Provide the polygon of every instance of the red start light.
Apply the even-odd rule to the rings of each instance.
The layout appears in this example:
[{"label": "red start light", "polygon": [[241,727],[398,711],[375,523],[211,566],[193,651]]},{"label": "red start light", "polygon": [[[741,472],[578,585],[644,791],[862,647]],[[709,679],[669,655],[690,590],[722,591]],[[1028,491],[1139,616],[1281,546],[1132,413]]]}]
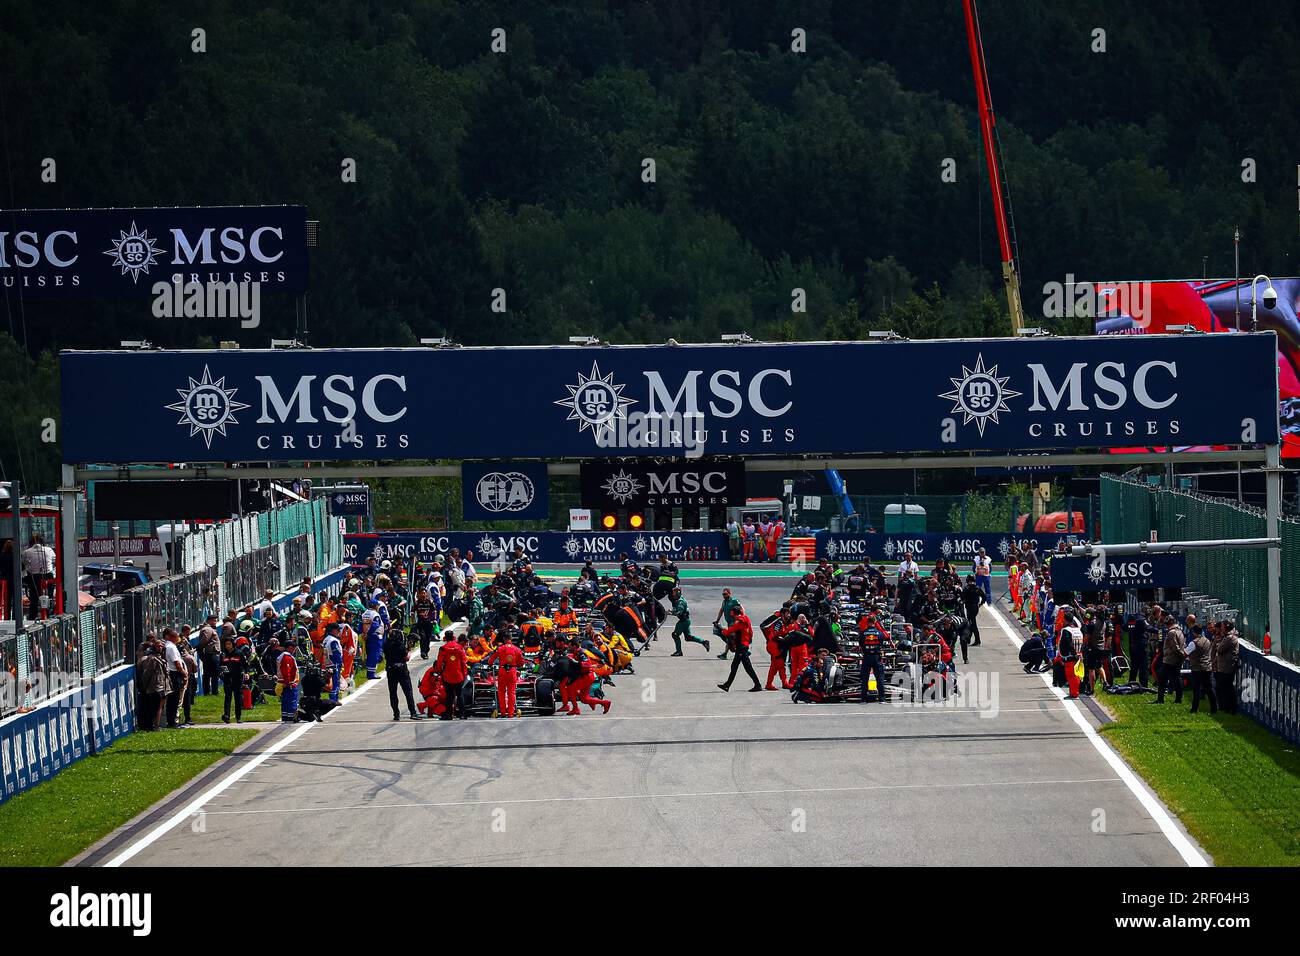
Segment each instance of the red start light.
[{"label": "red start light", "polygon": [[632,514],[629,519],[630,526],[634,529],[640,529],[644,524],[644,517],[639,514]]},{"label": "red start light", "polygon": [[602,524],[604,528],[610,530],[614,529],[617,523],[617,519],[615,515],[607,514],[602,517]]}]

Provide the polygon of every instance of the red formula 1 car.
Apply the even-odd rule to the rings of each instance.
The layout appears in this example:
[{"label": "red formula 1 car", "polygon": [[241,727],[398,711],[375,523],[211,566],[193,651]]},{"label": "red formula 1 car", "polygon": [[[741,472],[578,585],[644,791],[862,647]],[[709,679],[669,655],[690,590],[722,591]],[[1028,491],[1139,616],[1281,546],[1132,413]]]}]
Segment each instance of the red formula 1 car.
[{"label": "red formula 1 car", "polygon": [[[516,689],[516,705],[521,715],[551,716],[555,714],[559,699],[558,682],[552,678],[539,675],[535,661],[530,663],[520,672]],[[471,666],[470,679],[463,686],[466,710],[471,716],[496,716],[498,704],[496,679],[497,665],[481,663]]]}]

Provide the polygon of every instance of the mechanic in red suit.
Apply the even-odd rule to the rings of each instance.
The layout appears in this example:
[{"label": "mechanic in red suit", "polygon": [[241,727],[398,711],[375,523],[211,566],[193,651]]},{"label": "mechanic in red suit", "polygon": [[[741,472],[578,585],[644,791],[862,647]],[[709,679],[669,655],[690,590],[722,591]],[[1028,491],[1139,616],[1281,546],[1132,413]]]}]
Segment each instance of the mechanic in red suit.
[{"label": "mechanic in red suit", "polygon": [[442,679],[446,694],[446,711],[439,719],[444,720],[453,720],[459,711],[460,719],[469,719],[462,693],[462,687],[468,676],[468,663],[465,649],[458,641],[454,632],[448,632],[448,636],[438,655],[432,668]]},{"label": "mechanic in red suit", "polygon": [[506,630],[501,633],[502,641],[488,656],[484,662],[490,665],[495,662],[498,666],[496,678],[498,703],[498,717],[513,718],[519,716],[516,704],[516,688],[520,669],[524,663],[523,653],[514,643],[514,637],[512,631]]},{"label": "mechanic in red suit", "polygon": [[783,608],[763,622],[760,626],[766,640],[770,661],[766,684],[766,690],[775,690],[774,679],[779,675],[783,689],[790,689],[790,684],[785,667],[785,649],[781,647],[779,639],[791,624],[788,608]]},{"label": "mechanic in red suit", "polygon": [[742,665],[753,681],[751,692],[762,692],[764,688],[757,676],[750,661],[750,647],[753,636],[752,624],[743,607],[737,606],[734,611],[733,623],[722,632],[734,654],[729,675],[726,682],[716,685],[726,693],[737,674],[738,668]]},{"label": "mechanic in red suit", "polygon": [[568,711],[569,715],[576,716],[580,714],[579,702],[587,704],[594,710],[598,706],[603,707],[603,713],[608,713],[611,705],[610,700],[591,697],[589,691],[595,680],[595,663],[589,655],[585,654],[581,648],[575,644],[569,651],[569,657],[576,667],[578,676],[572,678],[568,681],[566,704],[572,702],[572,710]]},{"label": "mechanic in red suit", "polygon": [[788,648],[790,656],[790,674],[792,679],[802,673],[811,656],[812,640],[811,636],[812,628],[806,616],[801,613],[790,627],[786,628],[782,636],[786,638],[784,645]]}]

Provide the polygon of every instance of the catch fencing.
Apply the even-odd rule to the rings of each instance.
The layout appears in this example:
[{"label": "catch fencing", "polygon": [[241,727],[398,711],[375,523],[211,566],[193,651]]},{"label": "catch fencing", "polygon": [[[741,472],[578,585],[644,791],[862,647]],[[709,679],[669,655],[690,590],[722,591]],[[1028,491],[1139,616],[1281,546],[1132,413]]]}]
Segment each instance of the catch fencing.
[{"label": "catch fencing", "polygon": [[186,573],[165,578],[97,602],[78,614],[63,614],[29,624],[20,634],[0,637],[0,719],[36,706],[134,658],[135,650],[147,634],[188,623],[196,627],[208,616],[260,601],[267,589],[280,593],[295,590],[300,582],[313,580],[344,564],[343,541],[337,520],[329,517],[324,500],[294,504],[269,512],[253,514],[183,538],[180,544]]},{"label": "catch fencing", "polygon": [[[1101,484],[1103,540],[1109,544],[1148,541],[1153,530],[1160,541],[1256,538],[1266,537],[1266,516],[1260,509],[1231,500],[1104,475]],[[1238,628],[1249,641],[1261,646],[1268,623],[1267,555],[1265,549],[1206,549],[1187,552],[1187,588],[1214,597],[1239,611]],[[1274,652],[1293,662],[1300,662],[1300,532],[1300,521],[1286,516],[1281,521],[1281,569],[1282,635],[1272,635]]]},{"label": "catch fencing", "polygon": [[218,526],[184,536],[181,542],[182,566],[186,574],[215,574],[201,600],[202,607],[237,608],[260,600],[266,589],[281,593],[344,563],[343,541],[337,520],[328,514],[327,500],[319,498],[232,520]]}]

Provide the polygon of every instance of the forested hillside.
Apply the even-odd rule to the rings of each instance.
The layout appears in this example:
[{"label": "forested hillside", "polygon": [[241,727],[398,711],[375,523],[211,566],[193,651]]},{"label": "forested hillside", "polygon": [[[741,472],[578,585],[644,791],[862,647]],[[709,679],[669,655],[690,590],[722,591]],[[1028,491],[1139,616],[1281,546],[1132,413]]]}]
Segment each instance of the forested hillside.
[{"label": "forested hillside", "polygon": [[[23,207],[301,203],[320,225],[307,308],[311,345],[401,345],[441,333],[466,344],[553,342],[584,332],[617,341],[712,340],[731,330],[771,339],[859,336],[879,326],[918,336],[1005,334],[1007,324],[960,5],[956,0],[663,0],[659,2],[379,0],[184,3],[48,0],[0,3],[0,206]],[[1041,309],[1043,283],[1067,277],[1126,278],[1232,274],[1232,228],[1242,228],[1243,273],[1294,274],[1300,80],[1294,5],[1286,2],[984,0],[980,13],[1019,234],[1028,313]],[[34,364],[43,349],[112,345],[132,337],[179,348],[233,338],[248,346],[293,334],[293,302],[268,301],[270,317],[255,334],[215,321],[153,318],[146,299],[46,299],[7,293],[0,345],[0,463],[48,475],[52,450],[34,443],[21,397],[53,394],[51,363]],[[40,181],[43,158],[57,159],[57,182]],[[341,181],[343,158],[356,159],[357,182]],[[492,289],[505,289],[508,312],[492,312]],[[505,29],[506,53],[490,52],[491,32]],[[806,312],[791,311],[793,288],[807,290]],[[192,29],[205,30],[207,52],[192,52]],[[1241,182],[1245,158],[1256,161],[1257,182]],[[806,52],[791,51],[793,30],[806,31]],[[956,183],[940,178],[946,158],[955,159]],[[655,160],[655,182],[643,181],[644,160]]]}]

